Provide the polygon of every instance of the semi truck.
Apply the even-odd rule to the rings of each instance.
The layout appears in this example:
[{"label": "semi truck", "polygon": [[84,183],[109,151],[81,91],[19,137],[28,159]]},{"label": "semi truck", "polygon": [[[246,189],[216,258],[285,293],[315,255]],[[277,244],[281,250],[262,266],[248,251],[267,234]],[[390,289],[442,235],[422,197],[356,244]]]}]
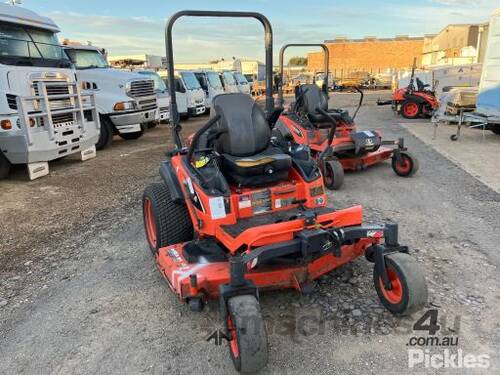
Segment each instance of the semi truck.
[{"label": "semi truck", "polygon": [[49,173],[49,161],[61,158],[78,152],[83,161],[96,156],[95,146],[99,133],[99,119],[97,115],[93,93],[82,94],[70,62],[58,41],[56,34],[60,31],[57,25],[50,19],[13,4],[0,4],[0,179],[8,176],[12,164],[27,164],[30,179],[38,178]]},{"label": "semi truck", "polygon": [[99,114],[101,126],[100,135],[96,146],[97,150],[107,147],[112,141],[115,134],[126,140],[138,139],[143,133],[144,125],[155,120],[157,109],[157,103],[154,80],[137,73],[118,70],[110,67],[105,56],[105,51],[95,46],[72,43],[64,45],[65,51],[75,67],[77,78],[84,92],[95,93],[97,110]]}]

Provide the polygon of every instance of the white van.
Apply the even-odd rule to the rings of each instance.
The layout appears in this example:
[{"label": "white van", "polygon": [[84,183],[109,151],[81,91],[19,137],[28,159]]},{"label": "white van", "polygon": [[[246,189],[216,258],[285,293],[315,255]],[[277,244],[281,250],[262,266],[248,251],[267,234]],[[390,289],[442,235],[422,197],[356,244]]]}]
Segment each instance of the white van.
[{"label": "white van", "polygon": [[205,104],[209,110],[212,106],[212,101],[214,97],[225,92],[219,75],[217,72],[209,70],[203,70],[201,71],[195,71],[194,73],[198,80],[201,86],[205,92],[206,100]]},{"label": "white van", "polygon": [[238,72],[234,72],[233,75],[235,79],[239,92],[244,94],[251,95],[251,87],[248,81],[244,75],[242,73]]},{"label": "white van", "polygon": [[188,112],[190,116],[197,116],[202,114],[206,112],[205,101],[205,93],[195,75],[193,71],[179,71],[178,74],[179,82],[183,87],[187,96]]},{"label": "white van", "polygon": [[48,174],[49,170],[48,162],[80,151],[82,161],[95,156],[95,146],[99,133],[99,121],[95,108],[95,99],[93,95],[82,95],[70,62],[59,43],[56,35],[59,31],[58,26],[50,19],[18,6],[0,3],[0,178],[7,177],[11,164],[27,164],[30,180]]},{"label": "white van", "polygon": [[142,124],[146,124],[155,119],[157,108],[156,97],[153,80],[136,73],[118,70],[109,66],[102,49],[92,46],[74,44],[65,46],[65,51],[75,66],[77,78],[85,92],[95,93],[96,103],[100,118],[101,126],[100,136],[96,146],[98,150],[107,147],[112,141],[113,135],[117,134],[122,138],[128,140],[136,139],[142,136],[143,130]]},{"label": "white van", "polygon": [[[189,119],[188,106],[188,97],[185,89],[179,77],[176,77],[175,81],[176,97],[177,110],[179,114],[180,119]],[[167,92],[170,90],[168,90],[169,84],[168,75],[166,70],[161,70],[156,73],[161,77],[161,78],[165,84]]]},{"label": "white van", "polygon": [[229,71],[225,71],[220,74],[221,80],[223,84],[225,92],[228,93],[236,93],[240,92],[237,85],[236,81],[234,77],[233,72]]}]

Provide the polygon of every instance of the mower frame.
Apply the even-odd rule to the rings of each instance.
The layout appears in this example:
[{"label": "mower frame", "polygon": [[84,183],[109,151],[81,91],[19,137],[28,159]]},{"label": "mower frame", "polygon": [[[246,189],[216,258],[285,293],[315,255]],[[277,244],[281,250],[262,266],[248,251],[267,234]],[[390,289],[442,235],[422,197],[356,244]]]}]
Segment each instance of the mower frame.
[{"label": "mower frame", "polygon": [[[336,268],[363,255],[374,264],[374,285],[381,300],[391,312],[402,314],[419,307],[427,296],[425,281],[417,280],[417,292],[410,289],[414,286],[404,284],[406,276],[392,256],[408,253],[408,248],[399,244],[397,223],[362,226],[362,206],[356,206],[335,210],[327,206],[327,197],[318,167],[311,159],[312,172],[305,173],[301,168],[290,166],[288,173],[267,184],[255,185],[227,184],[227,176],[223,175],[212,186],[204,176],[222,173],[218,166],[219,154],[206,146],[198,146],[198,141],[220,118],[219,112],[194,134],[189,148],[183,146],[180,136],[181,128],[177,111],[174,85],[169,85],[172,99],[174,150],[167,152],[167,159],[161,164],[160,173],[164,183],[152,184],[145,189],[143,200],[143,211],[146,236],[159,270],[174,293],[194,311],[201,311],[207,299],[218,298],[221,312],[224,319],[231,357],[237,371],[255,372],[266,366],[268,355],[267,336],[260,311],[259,290],[293,288],[303,292],[311,292],[314,280]],[[272,29],[268,20],[261,14],[250,12],[182,11],[173,15],[167,22],[166,31],[167,62],[169,74],[172,78],[174,70],[172,32],[174,23],[183,16],[206,17],[238,17],[255,18],[261,22],[265,31],[266,57],[266,109],[268,116],[274,113],[272,94]],[[245,319],[250,316],[256,319],[260,328],[253,332],[245,326]],[[393,303],[380,293],[397,293],[399,300]],[[410,258],[400,263],[404,266],[409,264]],[[196,166],[201,159],[205,164]],[[291,159],[294,154],[288,149]]]},{"label": "mower frame", "polygon": [[[283,124],[290,130],[295,142],[308,145],[316,156],[317,161],[323,173],[326,174],[326,164],[333,159],[339,162],[344,170],[357,171],[393,157],[394,164],[398,165],[404,163],[402,154],[407,152],[403,138],[396,140],[382,140],[381,135],[376,132],[380,139],[380,146],[376,151],[372,151],[355,157],[342,158],[335,156],[335,151],[342,151],[343,145],[350,142],[349,135],[349,127],[343,126],[340,130],[340,135],[336,135],[338,128],[338,123],[329,113],[318,108],[318,111],[328,118],[331,124],[331,128],[327,138],[320,144],[316,144],[309,142],[308,135],[308,130],[289,118],[284,113],[282,118]],[[284,53],[290,47],[322,47],[324,54],[324,62],[325,80],[326,84],[322,89],[328,99],[329,49],[324,43],[290,43],[282,46],[279,56],[279,70],[280,84],[278,88],[278,102],[282,107],[284,102],[282,86],[284,70]],[[364,94],[362,90],[357,87],[353,87],[360,95],[360,99],[358,105],[351,118],[353,122],[361,107],[364,99]],[[296,129],[301,127],[300,132],[292,131],[294,127]]]}]

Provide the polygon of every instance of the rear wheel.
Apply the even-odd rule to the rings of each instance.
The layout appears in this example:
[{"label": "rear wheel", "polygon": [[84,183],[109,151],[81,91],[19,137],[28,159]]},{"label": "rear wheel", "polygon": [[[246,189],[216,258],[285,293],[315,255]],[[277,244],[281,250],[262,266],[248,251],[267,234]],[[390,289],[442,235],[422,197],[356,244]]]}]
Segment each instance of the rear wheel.
[{"label": "rear wheel", "polygon": [[101,115],[100,116],[100,131],[99,138],[95,146],[97,150],[100,150],[105,148],[112,142],[113,134],[113,126],[108,117]]},{"label": "rear wheel", "polygon": [[230,355],[236,370],[245,373],[253,373],[259,371],[267,365],[268,359],[268,348],[267,335],[262,317],[259,303],[255,296],[251,295],[241,295],[233,297],[228,300],[228,314],[226,318],[226,322],[229,334],[229,339],[228,343]]},{"label": "rear wheel", "polygon": [[423,308],[427,301],[428,293],[425,278],[419,264],[409,255],[404,253],[396,253],[385,256],[388,277],[392,288],[387,290],[375,266],[373,274],[375,288],[381,302],[391,313],[401,315],[409,315]]},{"label": "rear wheel", "polygon": [[141,129],[140,131],[128,133],[119,133],[119,135],[122,139],[127,140],[134,140],[140,138],[143,134],[143,130]]},{"label": "rear wheel", "polygon": [[490,130],[495,134],[500,135],[500,124],[491,124],[490,126]]},{"label": "rear wheel", "polygon": [[324,181],[325,185],[328,189],[333,190],[339,189],[342,185],[344,180],[344,170],[341,164],[338,160],[328,160],[324,162],[324,169],[323,173]]},{"label": "rear wheel", "polygon": [[152,253],[156,254],[161,247],[185,242],[193,239],[193,229],[191,219],[185,205],[179,204],[172,201],[168,187],[165,184],[157,183],[149,185],[145,190],[143,197],[143,216],[147,240]]},{"label": "rear wheel", "polygon": [[401,159],[399,162],[395,156],[393,156],[392,161],[392,167],[394,171],[398,176],[405,177],[409,177],[413,175],[417,172],[419,168],[419,164],[417,158],[410,153],[406,151],[400,152]]},{"label": "rear wheel", "polygon": [[1,151],[0,152],[0,179],[3,179],[7,177],[10,171],[11,165],[10,161],[5,157]]},{"label": "rear wheel", "polygon": [[422,111],[422,108],[420,104],[412,100],[405,100],[402,105],[401,108],[401,115],[406,118],[409,119],[414,119],[420,116]]}]

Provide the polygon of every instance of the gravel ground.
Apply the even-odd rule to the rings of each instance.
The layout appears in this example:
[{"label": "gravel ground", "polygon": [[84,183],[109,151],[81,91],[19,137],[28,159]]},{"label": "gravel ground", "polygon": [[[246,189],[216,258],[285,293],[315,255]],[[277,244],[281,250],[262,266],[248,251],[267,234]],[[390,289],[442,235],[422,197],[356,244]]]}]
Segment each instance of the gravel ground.
[{"label": "gravel ground", "polygon": [[[167,146],[168,130],[163,126],[148,132],[136,142],[118,140],[95,159],[82,163],[68,158],[51,165],[51,175],[28,183],[23,169],[16,170],[12,179],[1,182],[0,235],[0,374],[174,373],[183,374],[234,373],[226,348],[207,343],[205,337],[220,325],[216,303],[210,303],[202,314],[192,313],[173,296],[157,271],[145,242],[142,225],[140,198],[145,185],[158,179],[157,168]],[[429,308],[439,309],[441,334],[459,336],[459,349],[466,353],[491,355],[491,367],[485,370],[447,369],[451,373],[499,373],[500,325],[496,319],[499,309],[499,242],[500,196],[434,150],[411,135],[387,107],[374,107],[375,99],[388,93],[372,93],[357,118],[360,128],[381,128],[387,137],[405,137],[408,147],[420,160],[421,171],[412,179],[398,178],[387,163],[360,173],[347,173],[344,188],[330,195],[333,206],[344,207],[359,203],[364,205],[366,222],[396,221],[400,223],[400,237],[425,269],[429,287]],[[408,373],[407,344],[410,337],[417,334],[410,329],[421,313],[405,319],[393,317],[381,307],[373,287],[371,265],[362,258],[321,278],[312,294],[301,296],[292,290],[263,293],[261,303],[269,333],[270,363],[263,373],[288,373],[353,374],[374,373],[397,374]],[[352,94],[336,94],[332,99],[336,106],[352,106],[356,99]],[[200,125],[201,120],[191,120],[185,123],[185,135]],[[411,373],[440,373],[444,371],[420,367]],[[299,324],[305,316],[311,324],[304,327]],[[427,348],[433,353],[442,352],[442,348]]]}]

